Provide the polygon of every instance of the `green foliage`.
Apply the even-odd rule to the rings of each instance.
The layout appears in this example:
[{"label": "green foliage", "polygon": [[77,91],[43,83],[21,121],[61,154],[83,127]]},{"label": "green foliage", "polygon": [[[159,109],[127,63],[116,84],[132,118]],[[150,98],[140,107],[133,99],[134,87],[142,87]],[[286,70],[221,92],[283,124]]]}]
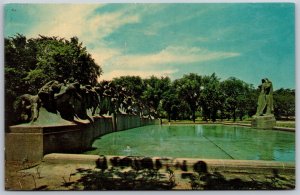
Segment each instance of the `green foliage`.
[{"label": "green foliage", "polygon": [[44,73],[46,73],[51,80],[55,80],[70,79],[79,81],[82,84],[86,84],[95,85],[97,82],[97,78],[102,72],[102,70],[95,62],[82,44],[78,42],[78,38],[76,37],[71,38],[70,41],[63,39],[59,39],[55,37],[46,37],[42,36],[36,40],[37,44],[37,68],[42,69]]},{"label": "green foliage", "polygon": [[[220,88],[225,98],[225,112],[229,113],[226,118],[231,117],[234,119],[235,122],[237,115],[242,119],[242,115],[243,117],[246,112],[246,108],[245,106],[248,101],[248,99],[249,85],[243,81],[233,77],[230,77],[230,78],[224,81],[220,84]],[[256,104],[251,106],[256,108]]]},{"label": "green foliage", "polygon": [[190,181],[189,182],[191,186],[192,190],[281,190],[294,189],[294,181],[288,181],[288,179],[282,176],[275,173],[272,175],[264,175],[261,179],[255,178],[251,178],[256,176],[250,176],[246,179],[242,177],[234,177],[232,178],[226,177],[226,174],[219,172],[214,172],[210,173],[194,173],[189,177]]},{"label": "green foliage", "polygon": [[[147,110],[148,114],[157,117],[166,117],[170,120],[185,119],[191,118],[195,123],[196,113],[205,121],[209,120],[216,121],[217,118],[224,119],[224,118],[236,120],[236,118],[242,120],[246,117],[250,117],[254,115],[256,111],[259,91],[249,84],[243,81],[233,77],[221,81],[215,73],[209,76],[201,76],[194,73],[190,73],[172,82],[169,77],[163,77],[159,78],[154,76],[144,79],[138,76],[124,76],[113,79],[112,85],[116,86],[114,93],[123,88],[127,89],[121,93],[125,93],[130,97],[136,109],[142,112]],[[13,116],[12,109],[14,100],[19,96],[26,93],[33,94],[37,94],[39,88],[43,86],[46,82],[53,80],[57,80],[61,82],[65,80],[78,81],[83,85],[87,84],[95,86],[98,78],[102,73],[101,67],[97,65],[85,48],[76,36],[68,40],[62,38],[41,36],[37,38],[27,39],[24,35],[17,34],[15,37],[5,38],[5,108],[6,116]],[[280,89],[274,92],[274,115],[278,118],[295,116],[295,90],[287,89]],[[9,124],[12,117],[5,117],[6,124]]]},{"label": "green foliage", "polygon": [[144,82],[141,77],[137,76],[121,76],[121,77],[113,79],[113,83],[120,86],[125,87],[129,94],[131,94],[135,100],[139,99],[142,95],[146,87],[144,83]]},{"label": "green foliage", "polygon": [[[186,119],[196,120],[196,113],[205,121],[209,120],[216,121],[218,118],[222,120],[224,118],[236,120],[238,118],[242,120],[253,116],[256,112],[259,90],[254,88],[253,86],[243,81],[233,77],[227,79],[221,82],[215,73],[209,76],[202,76],[192,73],[172,82],[168,77],[158,78],[154,76],[147,79],[143,79],[133,76],[125,76],[112,80],[116,84],[125,87],[134,97],[136,101],[140,100],[145,107],[142,109],[149,109],[152,115],[156,117],[164,117],[169,120]],[[284,116],[294,116],[295,112],[295,91],[281,89],[274,92],[275,114],[277,118]]]},{"label": "green foliage", "polygon": [[35,70],[30,70],[27,74],[27,75],[24,79],[26,83],[27,83],[29,88],[28,89],[29,91],[33,91],[37,92],[37,86],[42,86],[44,81],[48,81],[50,80],[50,76],[49,75],[45,73],[43,69],[33,69]]},{"label": "green foliage", "polygon": [[281,89],[278,90],[274,92],[273,96],[274,98],[274,107],[275,117],[279,119],[283,117],[284,117],[287,119],[291,116],[295,116],[295,90],[281,88]]},{"label": "green foliage", "polygon": [[178,93],[179,97],[185,101],[189,106],[189,107],[192,112],[192,119],[195,123],[195,113],[196,111],[199,107],[199,102],[201,93],[202,81],[202,77],[197,74],[193,73],[189,73],[191,74],[185,75],[181,78],[174,81],[174,84]]},{"label": "green foliage", "polygon": [[164,92],[162,99],[162,108],[167,112],[167,116],[169,123],[171,119],[172,116],[176,121],[176,118],[178,118],[178,114],[180,110],[180,100],[177,93],[176,94],[176,90],[175,86],[171,85],[173,86],[168,87],[170,88]]},{"label": "green foliage", "polygon": [[[39,36],[41,37],[27,40],[25,36],[17,34],[15,37],[5,38],[5,70],[7,83],[6,87],[8,90],[14,87],[16,83],[22,85],[22,83],[31,88],[24,87],[31,93],[36,93],[37,91],[42,85],[51,80],[58,80],[69,79],[76,80],[83,84],[95,85],[97,82],[97,78],[101,75],[102,71],[101,67],[96,64],[86,49],[82,44],[78,42],[78,38],[74,37],[69,40],[59,39],[56,37],[51,37]],[[13,76],[17,76],[12,72],[17,72],[19,83],[11,82]],[[22,94],[25,92],[21,89],[19,90],[13,90],[18,94]]]},{"label": "green foliage", "polygon": [[[85,169],[78,170],[78,173],[84,175],[77,181],[69,184],[71,189],[74,190],[80,189],[87,190],[171,190],[175,186],[174,173],[170,172],[162,174],[158,170],[154,169],[148,169],[136,170],[132,169],[128,170],[124,170],[118,167],[112,167],[104,171]],[[165,179],[168,175],[169,180]]]},{"label": "green foliage", "polygon": [[[100,66],[96,64],[94,60],[91,56],[78,40],[78,38],[74,37],[69,40],[66,40],[62,38],[41,36],[37,38],[28,39],[22,35],[18,34],[13,37],[5,38],[4,52],[5,58],[5,92],[6,114],[10,115],[13,102],[18,96],[26,93],[33,94],[37,94],[39,88],[43,86],[47,82],[51,80],[56,80],[60,81],[67,80],[76,80],[83,84],[95,85],[97,82],[97,78],[102,74],[102,70]],[[10,123],[10,120],[5,122]]]},{"label": "green foliage", "polygon": [[201,96],[201,105],[203,113],[204,120],[211,119],[215,122],[217,117],[217,112],[219,109],[222,110],[223,103],[224,101],[224,97],[221,91],[220,86],[219,78],[214,73],[210,76],[204,76],[203,79],[203,88]]},{"label": "green foliage", "polygon": [[146,79],[144,80],[146,87],[145,92],[144,90],[143,95],[142,97],[147,105],[150,109],[151,110],[153,110],[155,117],[159,117],[158,109],[165,93],[169,90],[171,82],[169,77],[164,77],[158,78],[154,76],[152,76],[148,79]]}]

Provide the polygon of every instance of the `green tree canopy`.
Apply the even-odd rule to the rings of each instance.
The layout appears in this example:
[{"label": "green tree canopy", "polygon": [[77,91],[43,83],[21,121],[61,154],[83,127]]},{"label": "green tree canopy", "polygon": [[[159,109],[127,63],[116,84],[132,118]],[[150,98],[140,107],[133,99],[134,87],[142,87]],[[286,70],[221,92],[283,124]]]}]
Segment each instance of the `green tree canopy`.
[{"label": "green tree canopy", "polygon": [[281,89],[275,91],[273,97],[274,95],[274,111],[275,115],[277,118],[281,118],[284,117],[288,119],[291,116],[295,116],[295,90],[281,88]]},{"label": "green tree canopy", "polygon": [[132,95],[135,100],[139,100],[142,95],[146,87],[144,83],[144,80],[139,76],[120,76],[122,77],[115,78],[113,79],[113,83],[120,86],[125,87],[129,94]]},{"label": "green tree canopy", "polygon": [[204,76],[203,79],[203,87],[202,91],[201,100],[202,113],[205,120],[210,119],[211,119],[216,122],[217,115],[217,111],[222,109],[222,106],[224,102],[224,97],[223,99],[222,93],[220,89],[220,84],[219,79],[214,72],[211,76]]},{"label": "green tree canopy", "polygon": [[192,112],[192,119],[195,123],[195,113],[196,111],[199,107],[200,98],[201,94],[202,82],[202,77],[197,74],[193,73],[189,73],[191,74],[185,75],[181,78],[174,81],[174,84],[176,88],[180,98],[181,98],[189,105],[190,109]]},{"label": "green tree canopy", "polygon": [[102,70],[100,66],[96,64],[94,60],[85,47],[79,41],[77,37],[74,37],[69,40],[63,38],[39,36],[38,38],[34,38],[28,39],[22,35],[18,34],[13,37],[5,38],[4,53],[5,51],[5,86],[6,108],[7,112],[11,112],[12,104],[16,97],[26,93],[33,94],[37,94],[39,88],[49,81],[54,80],[62,81],[67,80],[79,81],[82,84],[95,85],[99,76],[102,74]]},{"label": "green tree canopy", "polygon": [[153,110],[155,116],[158,117],[159,113],[158,114],[158,109],[165,93],[165,92],[169,90],[171,82],[170,78],[168,77],[163,77],[159,78],[154,76],[152,76],[149,78],[144,80],[146,87],[145,92],[144,90],[143,95],[142,97],[150,109],[151,110]]},{"label": "green tree canopy", "polygon": [[[241,120],[243,118],[241,117],[245,114],[246,110],[245,104],[246,105],[248,101],[248,97],[250,89],[249,88],[249,84],[245,83],[245,82],[234,77],[231,77],[226,80],[222,82],[221,81],[220,88],[225,98],[225,108],[227,112],[231,115],[235,122],[237,115],[237,111]],[[256,104],[255,106],[253,105],[256,109]]]}]

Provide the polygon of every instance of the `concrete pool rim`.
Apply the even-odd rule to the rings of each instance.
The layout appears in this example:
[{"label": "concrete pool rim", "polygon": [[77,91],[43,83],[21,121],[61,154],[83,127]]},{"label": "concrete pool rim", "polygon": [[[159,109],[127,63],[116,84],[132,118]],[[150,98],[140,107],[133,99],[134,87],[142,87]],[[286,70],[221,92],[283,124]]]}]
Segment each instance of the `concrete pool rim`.
[{"label": "concrete pool rim", "polygon": [[175,168],[186,166],[186,169],[192,170],[193,165],[200,162],[204,162],[207,166],[209,171],[218,171],[241,172],[261,172],[272,172],[275,170],[280,173],[290,173],[295,174],[295,162],[268,161],[262,160],[243,160],[221,159],[212,159],[190,158],[183,158],[161,157],[132,156],[127,156],[105,155],[106,156],[83,154],[76,154],[56,153],[52,153],[44,156],[42,162],[48,164],[87,164],[96,166],[98,162],[103,162],[104,157],[109,166],[113,166],[112,165],[113,160],[131,159],[133,160],[138,159],[140,160],[146,158],[151,159],[153,163],[159,161],[163,167],[169,166]]},{"label": "concrete pool rim", "polygon": [[[189,125],[218,125],[231,126],[235,127],[235,126],[248,128],[252,128],[251,125],[251,124],[236,123],[228,122],[214,122],[216,123],[208,122],[199,122],[191,123],[187,122],[183,122],[181,123],[163,123],[162,126],[172,126]],[[276,126],[271,129],[256,129],[259,130],[270,130],[279,131],[294,132],[295,134],[296,128],[280,127]]]}]

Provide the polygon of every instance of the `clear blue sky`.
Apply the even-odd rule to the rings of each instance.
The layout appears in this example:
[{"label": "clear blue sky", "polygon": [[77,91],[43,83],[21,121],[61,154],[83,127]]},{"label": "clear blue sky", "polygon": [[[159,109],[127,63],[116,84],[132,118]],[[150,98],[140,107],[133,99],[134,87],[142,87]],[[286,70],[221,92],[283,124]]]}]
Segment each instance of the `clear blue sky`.
[{"label": "clear blue sky", "polygon": [[243,80],[256,86],[260,83],[261,78],[267,77],[273,82],[275,89],[282,88],[295,88],[295,35],[294,4],[285,3],[202,4],[86,4],[82,5],[62,4],[10,4],[5,6],[4,31],[4,37],[14,36],[17,32],[28,37],[35,37],[39,34],[69,38],[76,35],[83,43],[96,61],[103,68],[104,72],[100,79],[111,79],[116,76],[127,75],[139,75],[143,77],[147,77],[153,74],[157,76],[165,75],[173,79],[179,78],[186,74],[191,72],[203,75],[209,75],[215,72],[222,80],[226,79],[232,76]]}]

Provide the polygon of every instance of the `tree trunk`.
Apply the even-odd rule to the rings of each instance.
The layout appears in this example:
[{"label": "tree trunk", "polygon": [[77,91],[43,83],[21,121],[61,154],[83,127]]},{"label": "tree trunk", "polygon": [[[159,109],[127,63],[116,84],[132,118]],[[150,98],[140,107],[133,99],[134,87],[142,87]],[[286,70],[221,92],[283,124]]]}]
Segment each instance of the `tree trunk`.
[{"label": "tree trunk", "polygon": [[195,122],[195,111],[192,111],[192,117],[194,124]]},{"label": "tree trunk", "polygon": [[236,110],[234,108],[233,117],[235,123],[236,120]]}]

